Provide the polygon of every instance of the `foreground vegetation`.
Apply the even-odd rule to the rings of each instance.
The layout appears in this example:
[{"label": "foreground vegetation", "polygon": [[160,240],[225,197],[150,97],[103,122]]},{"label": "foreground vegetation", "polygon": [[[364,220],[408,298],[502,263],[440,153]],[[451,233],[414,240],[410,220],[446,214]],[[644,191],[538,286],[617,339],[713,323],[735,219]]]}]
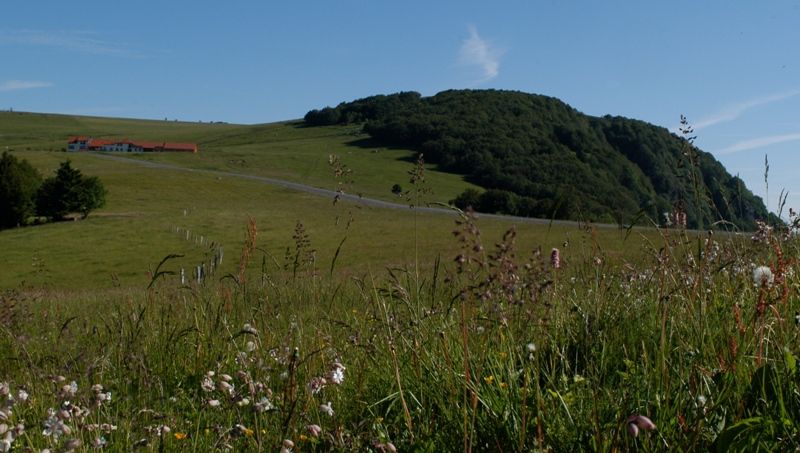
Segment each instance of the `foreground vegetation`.
[{"label": "foreground vegetation", "polygon": [[[796,261],[800,253],[794,232],[762,229],[752,238],[692,235],[680,230],[662,230],[642,260],[617,266],[594,243],[592,230],[585,231],[586,247],[536,250],[532,255],[517,249],[513,228],[495,245],[483,244],[478,224],[468,212],[454,228],[457,255],[420,274],[413,266],[342,281],[328,277],[308,259],[287,271],[247,265],[261,260],[259,225],[249,221],[235,274],[201,284],[178,285],[165,271],[174,270],[167,256],[146,289],[65,301],[28,292],[7,292],[2,297],[0,343],[5,365],[0,372],[4,447],[73,450],[100,447],[119,452],[137,446],[151,450],[285,450],[562,451],[629,449],[658,450],[791,450],[797,448],[800,411],[796,357],[800,352],[795,314],[799,307]],[[313,238],[296,236],[298,250],[308,249]]]},{"label": "foreground vegetation", "polygon": [[[71,155],[75,166],[101,178],[108,189],[107,206],[83,220],[0,231],[0,249],[4,250],[0,288],[0,451],[131,451],[521,451],[721,451],[794,450],[800,446],[799,340],[798,219],[791,211],[789,227],[774,230],[762,223],[755,234],[715,234],[677,229],[598,229],[591,226],[513,224],[505,220],[372,208],[272,187],[228,174],[150,168],[80,153]],[[205,134],[209,157],[148,155],[139,159],[176,163],[194,169],[230,170],[232,154],[243,152],[242,173],[270,176],[283,170],[299,180],[350,191],[357,186],[417,206],[436,199],[437,189],[452,195],[466,187],[385,153],[413,154],[404,149],[356,152],[346,128],[335,126],[308,130],[292,125],[254,126],[250,132],[241,126],[146,123],[169,140]],[[58,167],[65,154],[47,149],[34,121],[10,133],[15,154],[46,175]],[[142,131],[142,124],[120,120],[76,119],[98,131]],[[360,181],[359,166],[380,168],[381,180]],[[243,144],[249,134],[259,134],[267,145]],[[293,145],[305,151],[307,163],[290,157]],[[269,169],[270,153],[283,147],[286,153]],[[329,160],[320,143],[345,152]],[[403,198],[390,193],[393,183],[403,184]]]}]

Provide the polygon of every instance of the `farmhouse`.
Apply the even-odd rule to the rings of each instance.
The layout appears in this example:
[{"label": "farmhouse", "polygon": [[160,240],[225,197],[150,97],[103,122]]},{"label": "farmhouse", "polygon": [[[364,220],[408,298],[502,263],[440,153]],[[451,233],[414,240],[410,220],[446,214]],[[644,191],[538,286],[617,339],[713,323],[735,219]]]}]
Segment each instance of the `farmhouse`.
[{"label": "farmhouse", "polygon": [[121,140],[111,140],[101,139],[85,136],[74,136],[69,138],[67,146],[67,151],[104,151],[127,152],[185,152],[198,153],[198,146],[194,143],[164,142]]}]

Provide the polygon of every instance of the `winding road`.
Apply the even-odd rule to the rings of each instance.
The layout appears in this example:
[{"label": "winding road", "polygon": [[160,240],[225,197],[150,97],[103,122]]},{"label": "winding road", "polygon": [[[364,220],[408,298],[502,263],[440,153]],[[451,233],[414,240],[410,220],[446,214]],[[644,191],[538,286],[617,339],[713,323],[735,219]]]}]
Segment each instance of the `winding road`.
[{"label": "winding road", "polygon": [[[158,169],[163,169],[237,178],[256,181],[273,186],[304,192],[332,199],[338,195],[340,200],[346,200],[360,205],[378,208],[410,210],[409,204],[397,203],[359,196],[316,187],[300,183],[274,178],[233,172],[214,170],[197,169],[164,163],[139,160],[105,153],[89,152],[89,154],[105,159]],[[496,219],[510,222],[549,225],[547,224],[579,227],[586,224],[582,222],[561,220],[555,220],[504,215],[479,213],[478,218]],[[425,206],[415,208],[420,212],[426,212],[454,216],[458,215],[458,211],[452,208]],[[607,228],[617,228],[620,226],[613,224],[599,224],[593,223],[592,226]]]}]

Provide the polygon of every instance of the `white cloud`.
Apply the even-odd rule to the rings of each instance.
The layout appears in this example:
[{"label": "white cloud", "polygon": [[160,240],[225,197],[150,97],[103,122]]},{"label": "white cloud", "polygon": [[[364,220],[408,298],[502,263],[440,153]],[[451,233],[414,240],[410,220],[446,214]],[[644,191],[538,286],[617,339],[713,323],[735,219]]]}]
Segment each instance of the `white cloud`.
[{"label": "white cloud", "polygon": [[500,63],[500,58],[504,52],[492,47],[489,42],[483,39],[478,33],[476,28],[470,25],[468,28],[470,36],[462,43],[459,54],[459,59],[462,64],[470,66],[477,66],[481,72],[481,77],[474,84],[479,84],[491,80],[499,75]]},{"label": "white cloud", "polygon": [[800,141],[800,133],[791,133],[789,134],[785,134],[762,137],[738,142],[725,148],[716,151],[714,154],[721,155],[730,154],[764,147],[785,142]]},{"label": "white cloud", "polygon": [[0,44],[18,44],[53,47],[57,47],[78,52],[100,55],[105,55],[126,58],[142,58],[143,54],[129,48],[125,45],[97,39],[95,33],[86,31],[51,31],[29,30],[0,31]]},{"label": "white cloud", "polygon": [[695,131],[718,124],[735,120],[748,110],[760,106],[769,104],[787,99],[795,96],[800,95],[800,89],[797,89],[789,91],[760,97],[730,105],[724,108],[719,111],[705,117],[694,123],[693,127]]},{"label": "white cloud", "polygon": [[5,82],[0,83],[0,92],[14,91],[30,89],[39,88],[50,87],[54,85],[48,82],[30,81],[9,80]]}]

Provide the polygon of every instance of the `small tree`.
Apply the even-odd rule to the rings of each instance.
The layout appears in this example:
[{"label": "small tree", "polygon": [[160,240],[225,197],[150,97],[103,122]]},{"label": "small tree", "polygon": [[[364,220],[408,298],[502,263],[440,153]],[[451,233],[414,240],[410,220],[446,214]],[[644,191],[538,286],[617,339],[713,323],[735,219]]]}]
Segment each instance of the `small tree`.
[{"label": "small tree", "polygon": [[67,214],[75,212],[81,213],[83,218],[87,217],[92,210],[102,207],[105,203],[105,190],[99,179],[95,177],[84,177],[79,170],[73,168],[68,160],[61,164],[54,177],[47,178],[43,183],[38,193],[37,200],[37,210],[39,214],[55,220],[63,220]]},{"label": "small tree", "polygon": [[35,214],[35,206],[36,194],[41,184],[41,174],[24,159],[20,161],[8,152],[4,152],[0,158],[0,229],[8,228],[26,224],[29,218]]}]

